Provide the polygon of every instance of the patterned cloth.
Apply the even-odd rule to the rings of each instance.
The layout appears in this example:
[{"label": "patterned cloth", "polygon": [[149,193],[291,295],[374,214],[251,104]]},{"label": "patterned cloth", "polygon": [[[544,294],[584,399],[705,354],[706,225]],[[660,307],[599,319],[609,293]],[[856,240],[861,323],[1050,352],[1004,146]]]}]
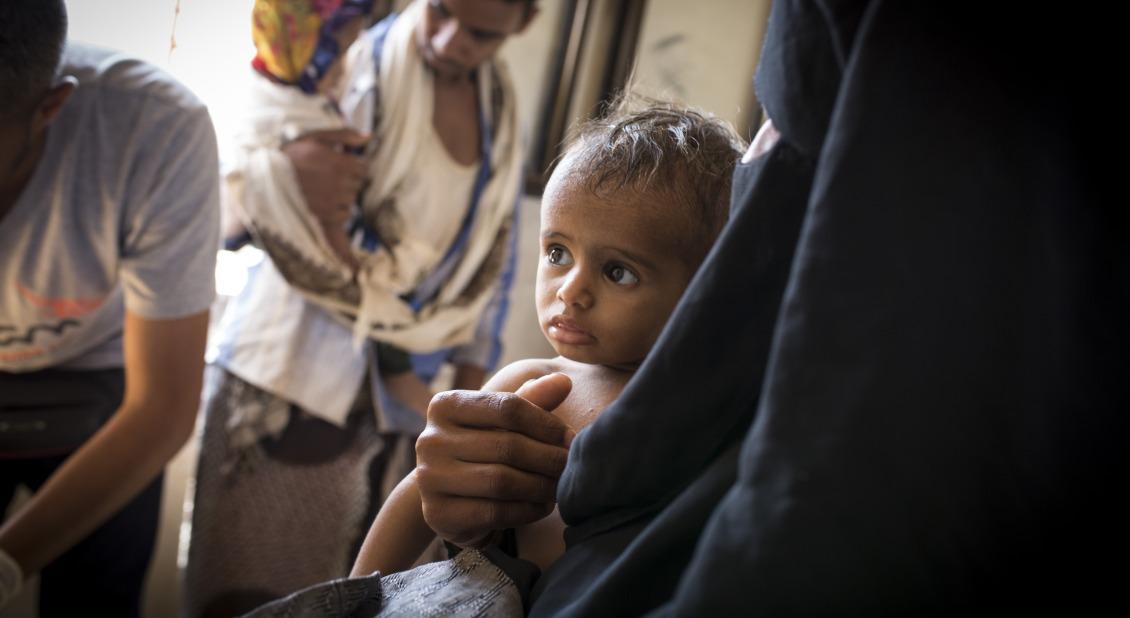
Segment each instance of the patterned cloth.
[{"label": "patterned cloth", "polygon": [[314,586],[252,611],[244,618],[286,618],[302,616],[346,617],[403,616],[524,616],[522,598],[512,580],[482,552],[466,549],[450,560],[428,564],[406,571],[383,577],[378,573],[363,578],[339,579]]},{"label": "patterned cloth", "polygon": [[252,36],[257,52],[252,66],[285,83],[297,84],[307,93],[315,92],[319,82],[342,51],[333,36],[353,19],[368,16],[373,0],[255,0],[252,16]]},{"label": "patterned cloth", "polygon": [[[384,497],[414,465],[413,440],[409,436],[378,433],[367,388],[363,388],[343,428],[323,421],[217,367],[207,368],[205,394],[205,424],[191,516],[191,540],[186,577],[186,616],[234,615],[318,582],[338,577],[349,570],[360,543]],[[241,440],[239,427],[255,426],[266,438]]]}]

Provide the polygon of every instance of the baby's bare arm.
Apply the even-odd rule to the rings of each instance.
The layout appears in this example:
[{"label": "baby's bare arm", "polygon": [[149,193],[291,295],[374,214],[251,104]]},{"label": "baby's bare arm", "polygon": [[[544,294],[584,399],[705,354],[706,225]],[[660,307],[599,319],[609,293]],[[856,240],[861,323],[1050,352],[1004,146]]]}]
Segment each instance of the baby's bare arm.
[{"label": "baby's bare arm", "polygon": [[[565,527],[556,508],[549,515],[537,521],[518,527],[516,531],[520,557],[535,564],[544,571],[555,562],[565,550],[563,535]],[[552,360],[526,360],[513,363],[497,373],[485,386],[483,390],[507,392],[515,392],[528,381],[561,370],[560,366]]]},{"label": "baby's bare arm", "polygon": [[543,359],[526,359],[511,363],[494,374],[483,386],[481,390],[495,392],[516,392],[525,382],[559,371],[553,360]]},{"label": "baby's bare arm", "polygon": [[376,571],[387,574],[410,569],[436,536],[424,520],[420,496],[414,471],[398,484],[380,510],[367,535],[351,572],[352,577],[366,576]]},{"label": "baby's bare arm", "polygon": [[[405,570],[411,567],[432,541],[436,535],[427,524],[423,514],[422,503],[415,470],[397,485],[377,515],[359,552],[351,573],[354,577],[368,575],[375,571],[387,574]],[[484,386],[483,390],[498,391],[514,391],[526,381],[548,373],[545,361],[518,361],[502,369]]]}]

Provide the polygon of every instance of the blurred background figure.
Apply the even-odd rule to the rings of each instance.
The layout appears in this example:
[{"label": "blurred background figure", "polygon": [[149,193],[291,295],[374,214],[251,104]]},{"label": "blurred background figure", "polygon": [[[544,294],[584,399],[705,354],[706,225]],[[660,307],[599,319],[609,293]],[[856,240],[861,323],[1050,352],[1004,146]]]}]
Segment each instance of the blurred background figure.
[{"label": "blurred background figure", "polygon": [[142,585],[154,546],[165,465],[189,437],[197,408],[218,238],[217,147],[207,111],[195,96],[159,69],[117,53],[68,42],[65,7],[60,0],[18,1],[0,6],[0,206],[0,503],[6,508],[20,486],[35,493],[0,526],[0,607],[10,601],[26,575],[40,574],[39,615],[47,616],[85,614],[138,615]]},{"label": "blurred background figure", "polygon": [[370,27],[345,55],[370,9],[369,2],[262,1],[255,4],[251,27],[257,48],[246,129],[237,133],[233,165],[226,173],[226,201],[266,255],[219,322],[204,403],[205,427],[198,469],[185,597],[189,615],[233,615],[316,582],[347,574],[364,532],[388,492],[415,466],[414,446],[440,366],[451,364],[455,388],[478,389],[501,355],[500,337],[514,265],[514,219],[520,192],[522,157],[515,95],[505,68],[494,56],[505,39],[523,30],[537,12],[531,1],[418,2]]}]

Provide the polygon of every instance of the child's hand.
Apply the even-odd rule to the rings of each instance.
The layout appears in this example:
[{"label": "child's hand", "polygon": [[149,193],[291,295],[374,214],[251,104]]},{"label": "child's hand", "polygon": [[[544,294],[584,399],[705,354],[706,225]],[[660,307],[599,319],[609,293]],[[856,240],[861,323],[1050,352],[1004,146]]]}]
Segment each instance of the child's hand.
[{"label": "child's hand", "polygon": [[417,443],[417,476],[425,520],[442,537],[461,545],[473,544],[494,530],[524,525],[538,520],[553,511],[556,493],[556,483],[567,461],[568,447],[576,433],[549,412],[562,402],[572,387],[569,378],[562,374],[552,374],[526,384],[516,394],[478,391],[451,391],[435,395],[428,409],[428,424]]}]

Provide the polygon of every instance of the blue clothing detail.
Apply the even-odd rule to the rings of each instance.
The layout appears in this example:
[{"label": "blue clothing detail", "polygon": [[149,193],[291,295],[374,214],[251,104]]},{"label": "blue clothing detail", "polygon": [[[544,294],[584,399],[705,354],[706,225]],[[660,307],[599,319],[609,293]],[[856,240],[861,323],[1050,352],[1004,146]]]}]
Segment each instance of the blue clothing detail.
[{"label": "blue clothing detail", "polygon": [[452,361],[456,364],[468,364],[483,367],[489,371],[494,369],[498,364],[502,351],[501,339],[500,335],[510,306],[510,292],[516,272],[518,245],[518,231],[520,227],[520,215],[521,195],[515,201],[507,258],[499,278],[495,295],[485,309],[474,342],[457,348],[452,355]]},{"label": "blue clothing detail", "polygon": [[480,149],[480,166],[472,192],[470,203],[458,234],[442,260],[436,268],[420,285],[408,301],[416,312],[436,296],[443,284],[455,270],[462,258],[482,194],[491,176],[490,161],[492,146],[492,129],[481,108],[478,111],[481,138]]},{"label": "blue clothing detail", "polygon": [[[452,274],[461,260],[478,208],[478,204],[493,172],[490,167],[493,133],[493,126],[481,106],[478,111],[481,138],[480,149],[480,167],[470,199],[470,203],[459,232],[440,263],[406,300],[417,311],[435,297],[444,283]],[[512,286],[516,261],[519,195],[515,205],[509,256],[499,279],[496,295],[485,311],[482,324],[489,325],[487,329],[480,327],[474,342],[453,351],[462,361],[482,367],[488,371],[493,370],[501,355],[501,332],[509,307],[509,292]],[[453,356],[452,348],[429,353],[412,355],[415,373],[427,382],[434,377],[440,365]],[[380,21],[366,33],[372,40],[374,66],[379,67],[384,41],[398,15],[392,14]],[[375,231],[358,217],[353,224],[353,229],[360,232],[360,245],[371,252],[379,246],[380,241]],[[485,347],[488,353],[474,353],[470,350]],[[468,347],[463,355],[458,353]]]},{"label": "blue clothing detail", "polygon": [[[516,260],[519,204],[521,199],[520,191],[514,207],[508,258],[497,284],[495,295],[485,309],[474,342],[455,348],[446,348],[427,353],[414,353],[410,355],[414,373],[425,383],[430,383],[444,363],[449,361],[481,367],[489,372],[495,368],[501,355],[501,333],[509,307],[509,293],[513,283]],[[405,299],[416,312],[433,299],[458,266],[463,256],[481,198],[493,172],[490,165],[493,146],[493,125],[480,105],[478,112],[480,135],[480,165],[466,214],[456,237],[438,265]],[[384,431],[419,433],[423,428],[423,419],[414,411],[391,397],[377,386],[379,379],[373,381],[373,395],[385,412],[386,426],[378,429]],[[384,42],[397,16],[393,14],[373,25],[365,35],[371,37],[374,66],[380,68]],[[366,251],[375,251],[380,245],[380,237],[359,215],[350,225],[355,239]],[[367,352],[372,370],[379,378],[375,346],[367,345]]]},{"label": "blue clothing detail", "polygon": [[[478,205],[492,174],[490,166],[493,128],[481,107],[477,111],[481,139],[479,153],[481,162],[472,192],[469,205],[457,235],[438,265],[405,300],[416,312],[433,299],[460,263],[478,210]],[[384,41],[395,19],[395,15],[390,15],[370,29],[371,33],[374,65],[379,70]],[[358,214],[350,226],[354,233],[360,232],[360,244],[367,251],[374,251],[380,246],[380,237]]]},{"label": "blue clothing detail", "polygon": [[315,94],[322,79],[327,75],[333,64],[342,53],[336,38],[337,33],[350,21],[369,14],[372,7],[372,0],[347,0],[322,23],[314,52],[296,83],[301,90],[309,94]]}]

